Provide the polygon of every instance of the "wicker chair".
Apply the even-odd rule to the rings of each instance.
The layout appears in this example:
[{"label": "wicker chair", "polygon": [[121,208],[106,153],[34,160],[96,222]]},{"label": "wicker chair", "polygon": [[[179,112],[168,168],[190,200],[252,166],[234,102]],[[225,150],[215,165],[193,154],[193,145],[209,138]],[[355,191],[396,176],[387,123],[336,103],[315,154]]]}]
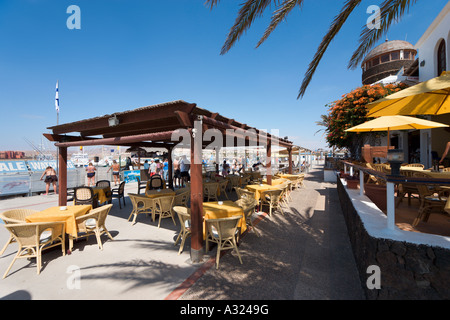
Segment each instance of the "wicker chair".
[{"label": "wicker chair", "polygon": [[219,185],[218,187],[220,191],[221,195],[225,195],[226,199],[230,199],[228,198],[227,189],[228,181],[229,180],[223,179],[217,181]]},{"label": "wicker chair", "polygon": [[236,188],[241,187],[240,182],[241,177],[240,176],[232,175],[228,175],[227,178],[229,182],[228,186],[229,188],[229,190],[236,190]]},{"label": "wicker chair", "polygon": [[217,243],[216,265],[216,269],[220,268],[219,265],[220,254],[222,250],[235,249],[237,254],[239,258],[240,263],[242,264],[242,260],[237,246],[236,238],[237,230],[240,219],[242,219],[242,216],[235,216],[231,217],[218,219],[205,219],[207,233],[206,238],[206,252],[210,251],[209,250],[209,242]]},{"label": "wicker chair", "polygon": [[174,206],[180,206],[187,207],[190,195],[190,188],[181,188],[176,191],[176,194],[174,200]]},{"label": "wicker chair", "polygon": [[3,280],[5,278],[16,260],[23,258],[36,258],[37,274],[40,274],[42,262],[41,256],[43,250],[60,245],[62,246],[62,254],[65,255],[65,226],[64,222],[51,222],[47,223],[32,223],[10,224],[5,225],[5,227],[11,234],[13,236],[19,247],[16,255],[3,276]]},{"label": "wicker chair", "polygon": [[[419,194],[420,202],[420,206],[417,217],[415,219],[412,224],[413,227],[417,226],[421,220],[427,222],[429,217],[432,212],[442,213],[445,212],[444,209],[447,202],[448,198],[442,195],[440,190],[434,187],[429,187],[424,184],[417,184],[416,186]],[[429,176],[424,173],[414,173],[413,177],[423,177],[425,178]]]},{"label": "wicker chair", "polygon": [[138,183],[137,195],[138,194],[140,194],[140,190],[145,190],[147,185],[147,182],[144,183],[143,181],[142,183],[139,177],[136,177],[136,179]]},{"label": "wicker chair", "polygon": [[162,189],[164,188],[164,182],[160,175],[158,174],[156,174],[152,176],[148,182],[148,188],[149,190]]},{"label": "wicker chair", "polygon": [[98,198],[97,194],[94,194],[93,189],[90,187],[76,187],[74,191],[74,205],[92,205],[92,208],[97,208],[98,206]]},{"label": "wicker chair", "polygon": [[410,164],[402,165],[402,167],[413,167],[420,168],[424,169],[424,165],[419,163],[412,163]]},{"label": "wicker chair", "polygon": [[70,250],[72,250],[72,244],[74,239],[82,238],[86,237],[87,238],[91,235],[95,235],[97,240],[98,245],[100,250],[103,250],[103,246],[100,238],[102,234],[107,234],[110,239],[114,240],[105,225],[106,218],[111,209],[112,204],[107,204],[107,205],[93,209],[85,215],[76,218],[77,227],[80,234],[75,238],[69,235],[69,239],[71,244]]},{"label": "wicker chair", "polygon": [[[111,186],[111,184],[109,180],[99,180],[98,182],[97,180],[96,186],[102,188],[110,188]],[[112,193],[110,190],[105,192],[105,196],[109,199],[111,199]]]},{"label": "wicker chair", "polygon": [[171,217],[175,225],[176,225],[176,220],[175,222],[173,211],[172,209],[175,196],[171,195],[173,196],[166,196],[154,198],[156,206],[155,207],[154,214],[159,214],[159,217],[158,228],[160,227],[161,219],[164,218]]},{"label": "wicker chair", "polygon": [[203,185],[203,188],[204,198],[206,198],[206,201],[210,201],[210,199],[217,201],[218,201],[217,193],[219,185],[219,183],[207,183]]},{"label": "wicker chair", "polygon": [[183,206],[174,206],[173,209],[177,214],[179,218],[181,227],[180,232],[176,240],[174,245],[177,245],[181,238],[180,250],[179,248],[178,256],[179,255],[183,252],[185,242],[187,238],[187,237],[191,236],[191,220],[190,209],[187,208]]},{"label": "wicker chair", "polygon": [[[35,210],[29,209],[13,209],[4,212],[0,214],[0,219],[6,224],[17,224],[26,223],[26,217],[39,211]],[[11,233],[9,239],[3,248],[0,253],[0,257],[4,253],[9,244],[10,244],[15,241],[13,236]]]},{"label": "wicker chair", "polygon": [[261,192],[261,196],[260,198],[261,202],[261,206],[265,205],[269,206],[269,216],[273,215],[272,214],[273,209],[278,210],[280,210],[283,215],[284,213],[282,209],[282,200],[283,192],[282,188],[277,190],[266,190]]},{"label": "wicker chair", "polygon": [[145,214],[149,215],[152,214],[153,221],[154,221],[154,217],[155,199],[153,198],[146,197],[145,195],[141,195],[130,193],[128,195],[133,207],[132,211],[128,219],[129,222],[131,218],[133,215],[133,219],[132,223],[135,224],[138,215],[141,214]]},{"label": "wicker chair", "polygon": [[121,204],[120,199],[123,199],[123,203],[125,207],[126,206],[125,199],[125,195],[124,191],[125,185],[125,181],[124,181],[122,182],[121,182],[118,188],[116,188],[112,189],[112,198],[118,198],[119,203],[119,207],[121,210]]},{"label": "wicker chair", "polygon": [[257,200],[254,198],[242,198],[234,202],[238,205],[243,209],[247,225],[251,226],[252,230],[254,230],[255,234],[259,237],[259,233],[254,226],[252,220],[252,215],[255,211],[255,209],[258,204]]},{"label": "wicker chair", "polygon": [[255,193],[250,191],[246,189],[241,188],[237,188],[235,189],[238,196],[238,199],[246,198],[255,199]]}]

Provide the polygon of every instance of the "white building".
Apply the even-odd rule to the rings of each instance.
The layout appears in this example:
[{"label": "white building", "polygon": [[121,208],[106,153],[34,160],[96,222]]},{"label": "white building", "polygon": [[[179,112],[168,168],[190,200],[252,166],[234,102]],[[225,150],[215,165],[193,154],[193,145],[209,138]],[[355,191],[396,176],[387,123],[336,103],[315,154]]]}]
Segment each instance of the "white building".
[{"label": "white building", "polygon": [[[443,71],[449,70],[450,60],[450,1],[447,4],[418,41],[415,46],[418,53],[419,77],[419,82],[426,81],[441,75]],[[438,129],[420,130],[420,162],[427,167],[431,167],[433,159],[440,158],[444,151],[446,142],[450,140],[450,132],[446,129]],[[450,114],[436,116],[431,116],[430,119],[434,121],[450,124]],[[450,162],[445,164],[450,167]]]}]

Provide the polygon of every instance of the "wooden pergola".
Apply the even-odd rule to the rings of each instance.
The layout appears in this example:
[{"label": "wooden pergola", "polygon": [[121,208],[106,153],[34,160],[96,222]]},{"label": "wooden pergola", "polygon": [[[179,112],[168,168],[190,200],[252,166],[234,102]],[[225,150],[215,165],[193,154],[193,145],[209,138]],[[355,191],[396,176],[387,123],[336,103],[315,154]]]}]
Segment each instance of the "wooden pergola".
[{"label": "wooden pergola", "polygon": [[[172,151],[188,133],[189,142],[182,141],[185,146],[190,145],[191,162],[190,166],[191,188],[191,256],[192,262],[201,262],[203,245],[202,226],[203,200],[202,169],[201,155],[203,148],[211,145],[212,141],[216,142],[217,136],[209,141],[204,141],[203,134],[209,129],[214,129],[223,136],[222,146],[230,147],[230,140],[233,146],[248,146],[257,145],[266,147],[267,159],[267,181],[270,185],[272,180],[271,169],[271,148],[275,144],[288,149],[289,161],[289,172],[292,173],[292,142],[282,138],[276,137],[240,122],[225,117],[219,114],[197,107],[196,104],[179,100],[131,110],[49,127],[52,133],[43,134],[47,139],[54,142],[58,148],[59,182],[59,206],[67,205],[67,151],[69,147],[108,145],[113,146],[142,147],[150,147],[167,148],[169,157],[169,186],[173,187],[172,162]],[[241,139],[239,145],[236,139]]]}]

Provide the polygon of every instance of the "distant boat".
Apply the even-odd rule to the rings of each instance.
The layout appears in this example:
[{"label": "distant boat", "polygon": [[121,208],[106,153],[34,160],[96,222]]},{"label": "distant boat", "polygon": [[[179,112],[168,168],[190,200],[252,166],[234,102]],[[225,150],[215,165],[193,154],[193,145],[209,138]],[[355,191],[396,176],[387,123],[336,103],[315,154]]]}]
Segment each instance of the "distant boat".
[{"label": "distant boat", "polygon": [[79,167],[85,166],[89,164],[89,157],[87,153],[81,152],[83,153],[79,152],[78,153],[74,153],[71,158],[71,160],[74,165],[74,166]]}]

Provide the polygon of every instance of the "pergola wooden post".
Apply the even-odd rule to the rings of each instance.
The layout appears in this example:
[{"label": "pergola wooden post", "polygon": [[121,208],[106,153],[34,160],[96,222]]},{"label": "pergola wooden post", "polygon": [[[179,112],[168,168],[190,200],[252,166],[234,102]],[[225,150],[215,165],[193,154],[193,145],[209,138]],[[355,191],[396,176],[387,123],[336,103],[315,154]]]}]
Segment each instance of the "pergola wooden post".
[{"label": "pergola wooden post", "polygon": [[267,184],[272,185],[272,176],[271,157],[271,140],[270,137],[267,141],[266,152],[267,152],[266,159],[266,176]]},{"label": "pergola wooden post", "polygon": [[59,185],[59,193],[58,200],[59,206],[66,206],[67,204],[67,147],[59,147],[58,150],[58,162],[59,170],[58,175],[59,175],[58,179]]},{"label": "pergola wooden post", "polygon": [[191,193],[191,201],[190,205],[191,213],[191,261],[194,263],[198,263],[202,262],[203,256],[203,192],[202,169],[202,147],[201,143],[195,142],[196,138],[191,137],[190,171]]},{"label": "pergola wooden post", "polygon": [[292,149],[290,146],[288,149],[287,147],[288,155],[288,173],[291,174],[292,174],[292,169],[293,171],[292,164]]}]

